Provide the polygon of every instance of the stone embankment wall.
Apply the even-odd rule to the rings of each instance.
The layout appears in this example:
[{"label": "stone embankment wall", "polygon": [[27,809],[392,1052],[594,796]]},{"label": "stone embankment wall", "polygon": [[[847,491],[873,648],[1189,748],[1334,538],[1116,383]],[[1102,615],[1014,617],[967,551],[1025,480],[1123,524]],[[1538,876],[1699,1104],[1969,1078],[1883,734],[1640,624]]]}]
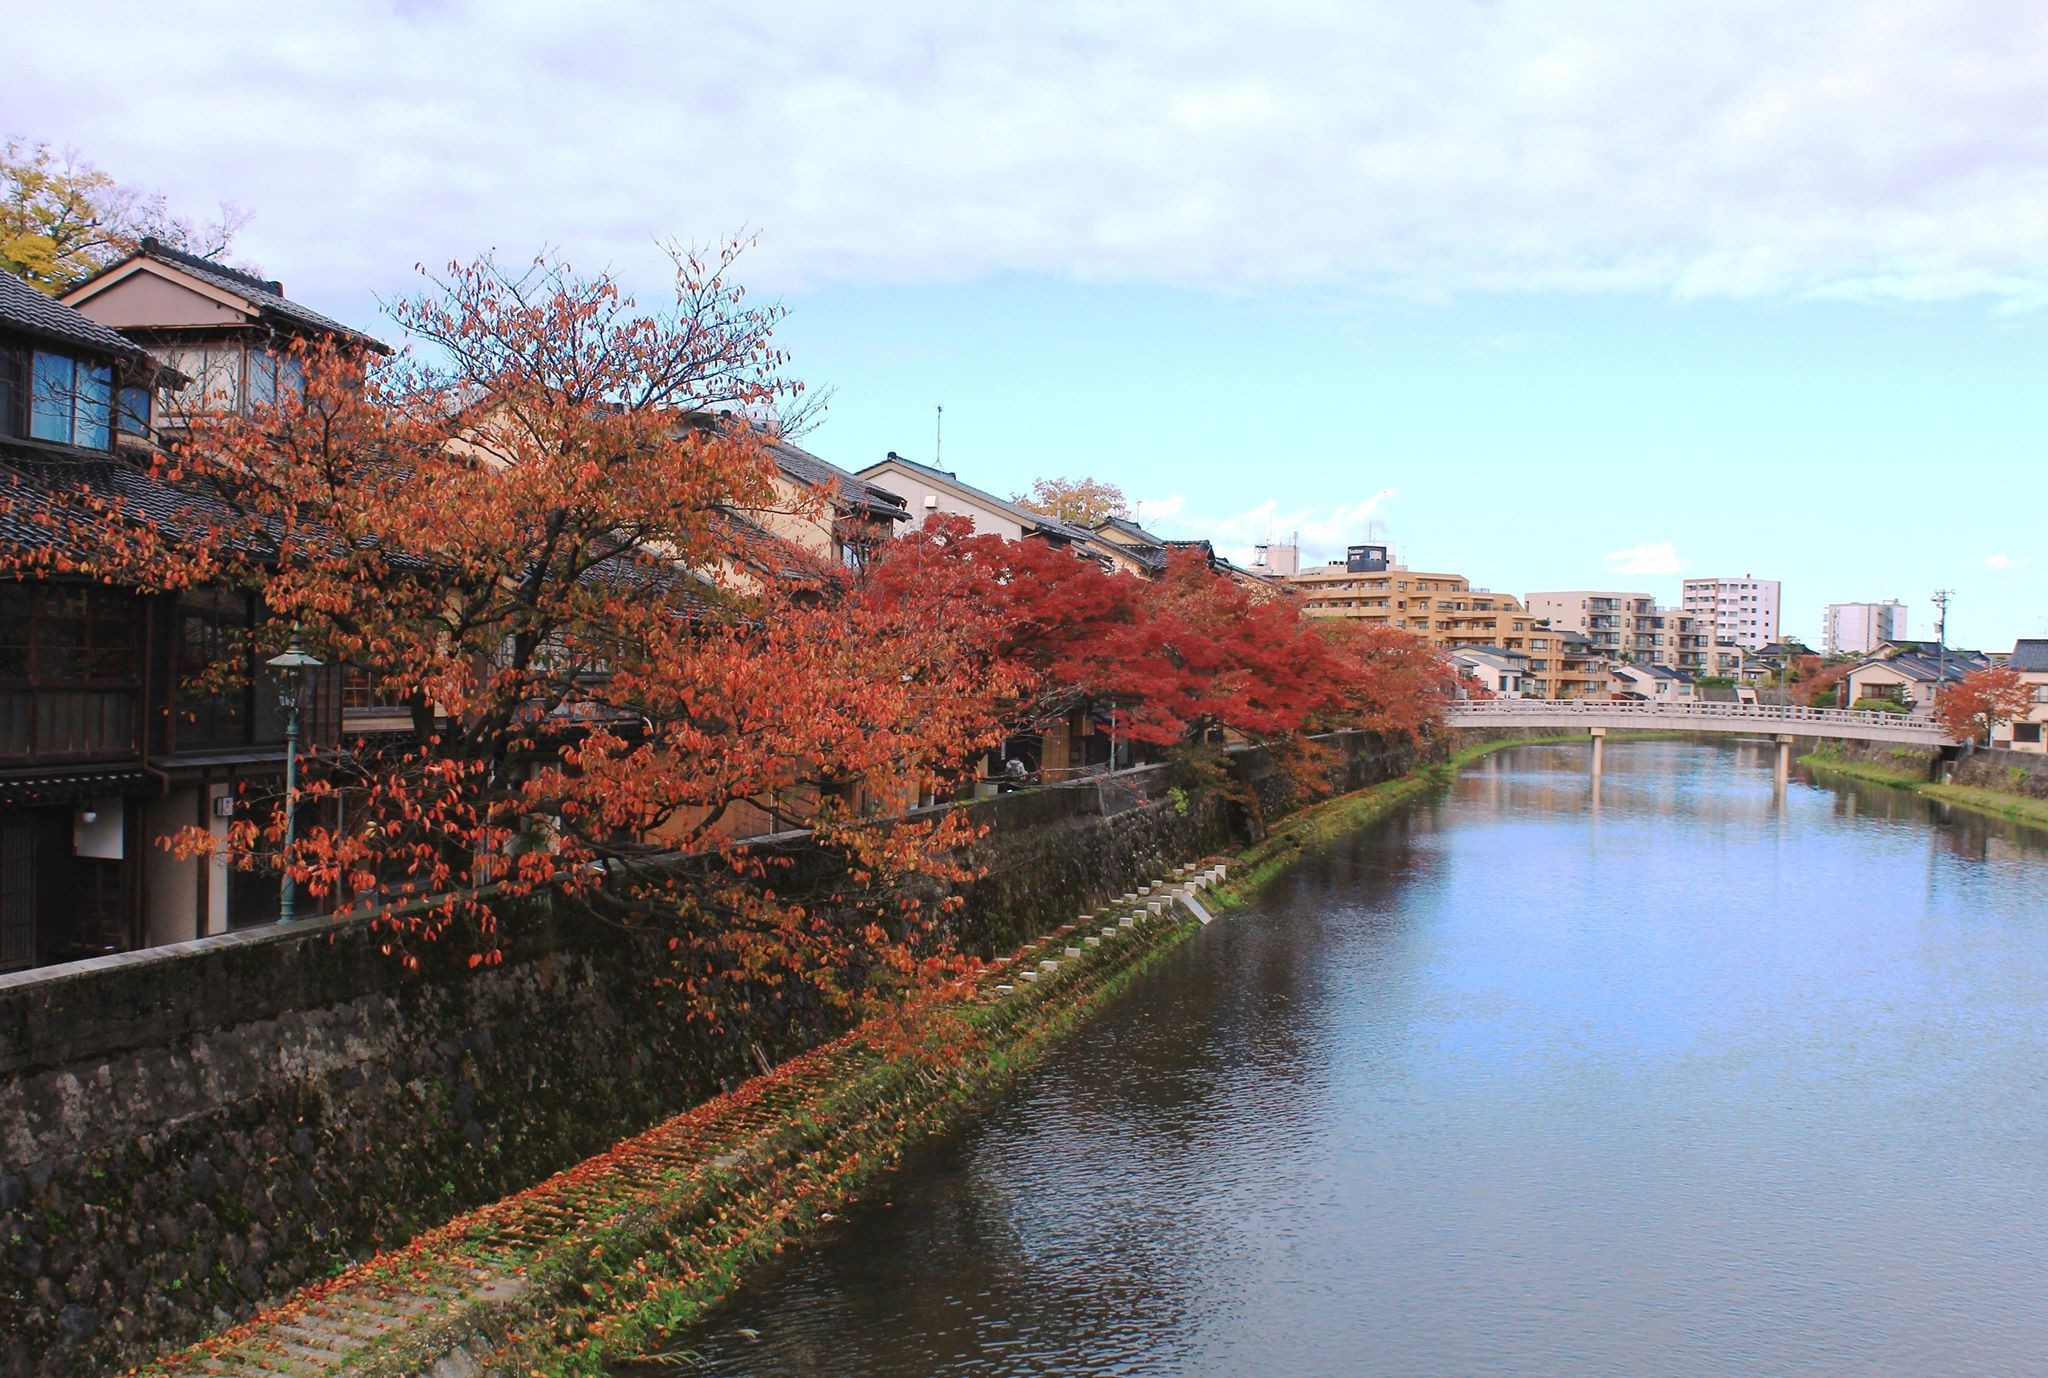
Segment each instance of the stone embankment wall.
[{"label": "stone embankment wall", "polygon": [[1962,754],[1949,768],[1952,773],[1948,783],[2039,799],[2048,799],[2048,754],[2024,752],[1980,747]]},{"label": "stone embankment wall", "polygon": [[1943,753],[1936,747],[1907,746],[1885,743],[1803,737],[1794,739],[1793,750],[1795,756],[1815,755],[1823,759],[1874,766],[1927,781],[1934,780]]},{"label": "stone embankment wall", "polygon": [[[299,924],[0,977],[0,1373],[12,1377],[100,1372],[243,1318],[264,1301],[474,1206],[520,1189],[706,1097],[749,1070],[749,1048],[709,1049],[661,1000],[642,951],[624,938],[535,909],[507,927],[504,963],[472,970],[450,958],[406,974],[364,924]],[[972,804],[993,827],[975,853],[985,871],[961,914],[962,942],[991,952],[1173,863],[1220,849],[1245,818],[1221,793],[1188,793],[1162,768]],[[1349,786],[1397,772],[1406,758],[1361,737],[1344,742],[1336,771]],[[1256,757],[1236,763],[1239,779],[1270,792],[1272,774]]]}]

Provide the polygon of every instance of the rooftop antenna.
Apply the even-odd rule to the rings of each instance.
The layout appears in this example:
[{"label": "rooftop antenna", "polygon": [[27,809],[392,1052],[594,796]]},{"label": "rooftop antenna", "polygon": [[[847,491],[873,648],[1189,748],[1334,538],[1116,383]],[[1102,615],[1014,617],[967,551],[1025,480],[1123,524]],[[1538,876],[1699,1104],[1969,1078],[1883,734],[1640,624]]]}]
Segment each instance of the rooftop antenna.
[{"label": "rooftop antenna", "polygon": [[935,429],[934,468],[939,468],[942,451],[943,411],[943,405],[936,405],[935,410]]}]

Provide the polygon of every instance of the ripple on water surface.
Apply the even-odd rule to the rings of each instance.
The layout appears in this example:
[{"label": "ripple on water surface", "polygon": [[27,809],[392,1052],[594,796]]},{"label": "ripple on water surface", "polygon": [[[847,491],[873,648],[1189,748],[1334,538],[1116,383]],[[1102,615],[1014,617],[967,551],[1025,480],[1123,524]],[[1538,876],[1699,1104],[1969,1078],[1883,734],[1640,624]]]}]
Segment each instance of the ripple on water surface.
[{"label": "ripple on water surface", "polygon": [[1767,748],[1643,743],[1611,746],[1597,802],[1575,748],[1524,748],[1479,762],[1450,791],[1314,856],[1248,912],[1202,932],[1046,1064],[988,1122],[922,1156],[869,1203],[682,1342],[706,1355],[705,1373],[768,1375],[1086,1374],[1689,1375],[2037,1373],[2048,1354],[2048,1112],[2048,845],[2014,826],[1952,818],[1894,792],[1795,784],[1776,808]]}]

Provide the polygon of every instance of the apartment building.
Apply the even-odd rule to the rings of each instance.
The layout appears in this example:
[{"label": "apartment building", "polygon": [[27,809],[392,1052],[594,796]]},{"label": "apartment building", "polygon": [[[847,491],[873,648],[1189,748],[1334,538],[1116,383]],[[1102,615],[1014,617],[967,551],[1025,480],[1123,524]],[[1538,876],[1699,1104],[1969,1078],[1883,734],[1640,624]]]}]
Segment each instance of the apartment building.
[{"label": "apartment building", "polygon": [[1531,657],[1525,691],[1531,697],[1562,698],[1586,696],[1604,683],[1604,672],[1594,672],[1592,650],[1581,640],[1568,650],[1566,633],[1545,630],[1515,596],[1472,587],[1464,575],[1413,570],[1392,560],[1388,546],[1362,545],[1350,547],[1345,558],[1279,579],[1304,598],[1303,610],[1309,616],[1346,618],[1402,629],[1445,651],[1478,646]]},{"label": "apartment building", "polygon": [[[1553,627],[1583,636],[1600,654],[1619,662],[1662,665],[1700,674],[1718,673],[1711,625],[1683,609],[1659,606],[1652,595],[1634,591],[1606,590],[1562,590],[1529,593],[1528,612]],[[1719,659],[1739,661],[1739,652],[1730,646]]]},{"label": "apartment building", "polygon": [[1886,642],[1906,639],[1908,635],[1906,604],[1895,601],[1878,603],[1834,603],[1827,605],[1823,626],[1823,652],[1830,656],[1845,654],[1869,655]]},{"label": "apartment building", "polygon": [[1711,624],[1708,633],[1715,642],[1728,642],[1754,651],[1779,639],[1781,582],[1759,579],[1747,574],[1738,578],[1690,578],[1683,581],[1681,611]]}]

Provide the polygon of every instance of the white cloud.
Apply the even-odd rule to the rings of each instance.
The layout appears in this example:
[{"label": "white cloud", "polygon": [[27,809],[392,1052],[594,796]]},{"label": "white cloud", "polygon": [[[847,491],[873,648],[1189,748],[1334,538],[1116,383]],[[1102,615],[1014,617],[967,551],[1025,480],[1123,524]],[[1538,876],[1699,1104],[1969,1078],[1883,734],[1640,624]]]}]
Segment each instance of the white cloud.
[{"label": "white cloud", "polygon": [[2026,563],[2025,557],[2014,557],[2001,553],[1997,553],[1984,557],[1983,564],[1988,568],[2000,571],[2010,571]]},{"label": "white cloud", "polygon": [[1250,563],[1258,543],[1284,544],[1298,537],[1304,567],[1341,553],[1346,545],[1371,539],[1388,540],[1384,509],[1399,494],[1395,488],[1382,488],[1369,497],[1330,508],[1293,507],[1284,509],[1271,498],[1249,509],[1229,514],[1209,514],[1192,509],[1185,495],[1177,494],[1138,502],[1139,518],[1148,529],[1168,538],[1208,539],[1223,553],[1240,563]]},{"label": "white cloud", "polygon": [[323,294],[404,287],[413,261],[558,243],[579,262],[650,271],[654,236],[702,237],[750,224],[767,235],[749,280],[778,291],[824,281],[950,280],[1006,272],[1231,288],[1283,282],[1432,295],[1466,291],[1648,291],[1688,298],[1829,295],[1915,300],[1974,294],[2012,306],[2048,301],[2048,146],[2036,136],[2048,96],[2048,11],[2006,0],[1698,0],[1414,5],[1391,0],[1092,5],[974,6],[918,0],[877,7],[811,1],[752,7],[351,0],[293,8],[226,0],[196,24],[179,7],[118,2],[97,12],[122,53],[149,55],[146,96],[104,44],[82,44],[65,6],[26,7],[9,25],[17,61],[0,96],[0,130],[74,144],[122,178],[160,188],[198,214],[225,197],[258,211],[246,248],[295,287]]},{"label": "white cloud", "polygon": [[1672,542],[1643,542],[1635,546],[1611,552],[1603,558],[1608,572],[1622,575],[1662,577],[1674,576],[1683,572],[1684,564]]}]

